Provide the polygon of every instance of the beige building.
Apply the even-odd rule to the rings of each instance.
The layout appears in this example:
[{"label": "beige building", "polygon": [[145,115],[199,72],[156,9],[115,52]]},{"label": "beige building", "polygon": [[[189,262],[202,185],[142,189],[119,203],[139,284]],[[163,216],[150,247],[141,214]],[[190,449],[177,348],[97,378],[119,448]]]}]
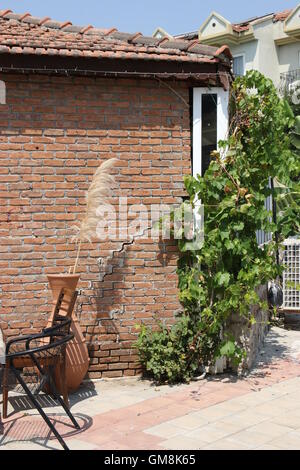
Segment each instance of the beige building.
[{"label": "beige building", "polygon": [[[277,87],[280,82],[281,75],[300,69],[300,4],[293,9],[278,13],[272,13],[257,17],[238,23],[233,24],[216,12],[212,12],[200,27],[198,31],[191,32],[174,36],[178,39],[200,39],[203,44],[218,46],[222,44],[228,44],[234,57],[233,68],[236,75],[243,75],[247,70],[256,69],[273,80]],[[172,36],[160,27],[154,33],[154,37]]]}]

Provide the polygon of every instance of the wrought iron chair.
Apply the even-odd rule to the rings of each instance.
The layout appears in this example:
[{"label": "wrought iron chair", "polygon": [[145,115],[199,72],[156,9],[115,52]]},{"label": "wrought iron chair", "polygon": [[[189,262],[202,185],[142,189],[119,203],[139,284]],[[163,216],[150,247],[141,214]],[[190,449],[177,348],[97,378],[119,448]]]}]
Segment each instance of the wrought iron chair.
[{"label": "wrought iron chair", "polygon": [[[40,405],[36,397],[45,384],[48,386],[49,390],[62,407],[72,422],[76,429],[80,429],[79,425],[57,390],[53,376],[53,372],[62,355],[67,343],[75,336],[69,332],[71,322],[70,318],[57,318],[58,324],[50,328],[46,329],[40,334],[25,336],[9,341],[6,346],[6,359],[10,369],[21,386],[48,426],[65,450],[68,450],[68,447]],[[26,363],[26,359],[29,365],[34,365],[40,373],[41,384],[33,394],[28,385],[22,377],[19,369],[20,365]],[[18,343],[18,348],[11,352],[11,347],[16,345]]]},{"label": "wrought iron chair", "polygon": [[[76,300],[78,295],[77,291],[73,292],[66,289],[61,289],[61,290],[54,308],[53,315],[52,326],[60,325],[63,318],[64,319],[71,319],[72,314]],[[66,372],[65,368],[66,356],[66,348],[63,348],[62,353],[60,356],[60,360],[54,369],[57,371],[56,376],[59,380],[60,384],[60,388],[66,405],[69,406],[68,395],[66,380]],[[3,393],[3,418],[7,418],[8,394],[8,381],[10,365],[8,360],[6,361],[5,366],[2,385]],[[20,356],[18,359],[18,367],[19,369],[36,367],[34,365],[28,356]],[[8,341],[6,349],[6,355],[8,352],[7,348],[9,347],[11,352],[13,347],[15,352],[22,342],[22,337]],[[47,391],[47,385],[42,383],[39,391],[43,389]],[[46,337],[43,341],[47,341]],[[27,336],[28,338],[32,336]]]},{"label": "wrought iron chair", "polygon": [[[5,366],[3,380],[3,417],[7,418],[8,390],[9,381],[8,379],[9,371],[11,371],[17,381],[21,386],[46,423],[57,438],[65,450],[68,449],[64,441],[41,407],[36,397],[42,390],[49,392],[62,406],[76,428],[79,429],[79,426],[69,409],[68,404],[68,399],[65,375],[65,367],[66,347],[67,343],[73,339],[74,335],[70,333],[71,317],[74,306],[77,296],[77,292],[71,294],[64,289],[62,289],[55,306],[53,318],[53,326],[45,329],[39,334],[23,336],[8,341],[6,345],[5,356]],[[27,368],[34,368],[39,376],[39,385],[33,393],[28,385],[22,376],[21,370]],[[60,396],[55,383],[54,374],[58,369],[60,380],[64,401]],[[60,316],[60,311],[66,314]]]}]

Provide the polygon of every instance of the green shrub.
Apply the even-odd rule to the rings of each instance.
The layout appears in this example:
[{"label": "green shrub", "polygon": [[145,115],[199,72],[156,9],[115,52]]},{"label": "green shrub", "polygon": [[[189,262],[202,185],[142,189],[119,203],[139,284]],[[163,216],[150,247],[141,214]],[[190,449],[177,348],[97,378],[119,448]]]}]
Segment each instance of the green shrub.
[{"label": "green shrub", "polygon": [[[202,201],[205,213],[204,230],[205,236],[203,246],[192,251],[190,240],[178,240],[180,255],[178,262],[179,296],[184,312],[170,329],[160,322],[159,330],[154,333],[150,327],[142,326],[136,346],[144,369],[157,381],[175,382],[189,379],[203,367],[224,354],[238,363],[245,355],[234,339],[224,336],[227,321],[232,314],[242,316],[251,326],[256,321],[250,312],[254,303],[266,309],[267,305],[261,301],[256,293],[257,288],[281,274],[284,269],[276,264],[276,252],[281,242],[288,236],[299,231],[299,219],[296,207],[285,206],[281,208],[276,221],[272,221],[271,214],[265,207],[265,198],[272,194],[276,202],[284,193],[295,191],[295,184],[290,175],[299,162],[291,144],[291,132],[295,125],[294,115],[287,102],[279,98],[272,82],[256,71],[251,71],[244,77],[238,78],[233,84],[230,104],[231,116],[228,140],[219,143],[219,151],[213,152],[211,164],[203,177],[186,176],[184,183],[192,205],[198,200]],[[258,229],[273,233],[273,239],[265,246],[258,246],[256,236]],[[279,185],[274,189],[268,188],[269,178],[277,179]]]},{"label": "green shrub", "polygon": [[162,322],[158,321],[156,326],[157,330],[141,325],[138,339],[135,345],[138,349],[140,360],[148,374],[158,383],[169,382],[167,383],[187,382],[194,376],[202,373],[204,365],[208,363],[211,359],[210,355],[213,350],[214,343],[217,343],[217,339],[213,333],[199,334],[202,325],[200,320],[197,321],[189,315],[182,313],[177,316],[177,322],[171,327],[167,328]]}]

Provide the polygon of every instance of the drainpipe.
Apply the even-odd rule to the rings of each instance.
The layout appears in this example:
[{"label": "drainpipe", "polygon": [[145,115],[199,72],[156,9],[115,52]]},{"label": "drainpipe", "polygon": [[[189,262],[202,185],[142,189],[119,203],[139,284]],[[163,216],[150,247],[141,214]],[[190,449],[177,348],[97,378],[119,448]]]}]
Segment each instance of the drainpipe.
[{"label": "drainpipe", "polygon": [[[277,206],[276,201],[274,196],[273,194],[272,199],[272,207],[273,219],[274,223],[277,223]],[[278,266],[279,264],[279,251],[277,247],[276,254],[276,260]],[[274,194],[274,181],[272,177],[271,180],[271,188]],[[275,240],[277,244],[278,242],[278,232],[275,232]]]}]

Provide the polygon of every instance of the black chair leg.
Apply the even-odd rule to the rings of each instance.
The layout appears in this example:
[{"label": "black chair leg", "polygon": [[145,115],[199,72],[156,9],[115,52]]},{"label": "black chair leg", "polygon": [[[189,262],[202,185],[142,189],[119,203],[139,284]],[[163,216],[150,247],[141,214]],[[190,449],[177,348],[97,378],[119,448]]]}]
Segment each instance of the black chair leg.
[{"label": "black chair leg", "polygon": [[57,390],[53,379],[51,375],[49,375],[49,385],[55,398],[57,399],[69,417],[76,429],[80,429],[80,427],[73,415],[69,409],[66,405],[64,401],[61,397]]},{"label": "black chair leg", "polygon": [[73,415],[60,396],[60,395],[57,390],[51,373],[51,367],[48,368],[48,373],[45,373],[34,355],[31,355],[31,357],[38,369],[41,375],[42,379],[46,376],[46,382],[49,386],[52,393],[55,399],[57,399],[72,422],[76,429],[80,429],[80,427]]},{"label": "black chair leg", "polygon": [[55,428],[48,417],[43,410],[40,405],[23,380],[18,370],[12,365],[11,364],[11,369],[15,375],[20,384],[29,398],[32,402],[48,426],[59,442],[65,451],[66,450],[70,450],[61,436]]}]

